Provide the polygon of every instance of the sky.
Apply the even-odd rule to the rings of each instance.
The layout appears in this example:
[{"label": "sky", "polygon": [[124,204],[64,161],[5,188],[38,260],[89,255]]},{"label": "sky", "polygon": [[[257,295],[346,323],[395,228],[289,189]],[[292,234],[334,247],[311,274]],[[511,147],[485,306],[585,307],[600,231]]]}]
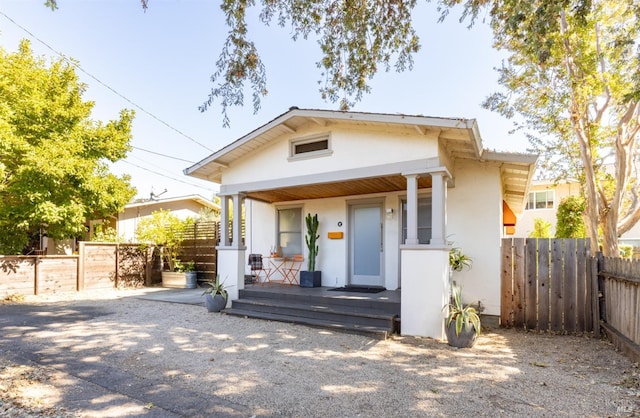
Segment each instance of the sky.
[{"label": "sky", "polygon": [[[221,109],[216,103],[205,113],[198,110],[212,87],[210,79],[227,33],[219,2],[211,0],[150,0],[146,12],[137,0],[59,0],[56,12],[44,6],[44,0],[0,0],[0,47],[9,52],[15,52],[21,39],[30,39],[35,54],[58,58],[60,53],[77,61],[82,70],[77,73],[88,88],[83,99],[95,101],[92,119],[106,121],[117,118],[121,109],[135,109],[131,144],[134,148],[125,160],[112,165],[111,171],[116,174],[129,174],[140,198],[149,198],[151,193],[165,198],[196,194],[212,199],[218,185],[182,175],[183,170],[285,112],[291,107],[337,110],[338,104],[322,100],[318,91],[320,49],[314,40],[292,42],[290,30],[273,24],[267,28],[258,22],[256,8],[249,23],[249,35],[255,42],[266,67],[268,96],[262,98],[261,109],[254,113],[249,89],[245,95],[245,107],[229,109],[231,127],[223,127]],[[492,49],[492,36],[487,24],[479,23],[470,29],[458,20],[456,11],[440,24],[435,6],[422,0],[413,17],[422,46],[409,73],[381,72],[371,81],[372,91],[350,110],[357,111],[476,119],[485,148],[510,152],[525,152],[528,144],[522,134],[512,133],[513,122],[482,108],[481,102],[499,88],[495,67],[499,67],[504,56]]]}]

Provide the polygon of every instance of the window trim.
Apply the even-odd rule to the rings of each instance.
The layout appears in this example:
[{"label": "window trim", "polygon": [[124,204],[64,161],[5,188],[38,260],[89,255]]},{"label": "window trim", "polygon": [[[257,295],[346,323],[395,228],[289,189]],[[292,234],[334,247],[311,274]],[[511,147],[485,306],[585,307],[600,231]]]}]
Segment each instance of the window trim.
[{"label": "window trim", "polygon": [[[329,156],[333,154],[331,136],[329,132],[300,138],[292,139],[289,142],[289,154],[288,161],[295,161],[313,158],[324,157]],[[295,150],[297,145],[307,144],[322,141],[327,141],[327,149],[307,152],[296,154]]]},{"label": "window trim", "polygon": [[[556,208],[556,203],[555,190],[551,189],[547,189],[543,190],[539,190],[529,191],[529,194],[527,196],[527,202],[525,206],[525,211],[546,210],[552,210]],[[551,202],[552,206],[550,207],[539,208],[535,207],[537,201],[536,196],[539,193],[548,193],[551,192]],[[533,196],[534,207],[529,207],[530,197],[533,193]],[[544,200],[548,203],[549,199]]]},{"label": "window trim", "polygon": [[304,253],[305,245],[304,238],[305,234],[304,215],[304,205],[283,205],[281,206],[275,206],[276,212],[275,243],[276,247],[280,245],[280,236],[282,232],[280,229],[280,220],[279,211],[286,210],[299,209],[301,218],[300,227],[300,248],[302,253]]}]

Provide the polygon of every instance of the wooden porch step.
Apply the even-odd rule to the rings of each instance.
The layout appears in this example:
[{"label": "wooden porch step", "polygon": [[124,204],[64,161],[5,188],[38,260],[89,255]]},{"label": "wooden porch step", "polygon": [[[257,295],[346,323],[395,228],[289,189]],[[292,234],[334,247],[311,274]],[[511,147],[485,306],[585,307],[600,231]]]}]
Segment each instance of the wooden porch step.
[{"label": "wooden porch step", "polygon": [[270,313],[329,321],[335,323],[351,324],[361,326],[370,326],[383,328],[393,332],[397,315],[383,312],[374,308],[360,307],[355,306],[349,307],[342,305],[334,305],[327,302],[326,298],[312,303],[304,303],[293,301],[263,298],[243,298],[232,302],[233,308]]},{"label": "wooden porch step", "polygon": [[379,339],[385,339],[394,333],[392,329],[348,323],[325,320],[300,316],[293,316],[289,315],[249,310],[231,307],[222,311],[223,313],[236,316],[297,324],[343,332],[353,333]]}]

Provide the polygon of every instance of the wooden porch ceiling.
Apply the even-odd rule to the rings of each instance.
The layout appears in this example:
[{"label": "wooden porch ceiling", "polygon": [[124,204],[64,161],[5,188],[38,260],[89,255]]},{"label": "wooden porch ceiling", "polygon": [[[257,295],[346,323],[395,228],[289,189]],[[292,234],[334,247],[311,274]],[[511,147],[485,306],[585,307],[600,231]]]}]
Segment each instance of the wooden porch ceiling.
[{"label": "wooden porch ceiling", "polygon": [[[357,195],[379,193],[385,193],[399,191],[406,191],[406,178],[401,175],[390,176],[317,184],[304,185],[275,189],[252,191],[246,192],[245,196],[252,199],[269,203],[275,203],[300,200],[315,199]],[[427,176],[418,178],[418,188],[431,188],[431,176]]]}]

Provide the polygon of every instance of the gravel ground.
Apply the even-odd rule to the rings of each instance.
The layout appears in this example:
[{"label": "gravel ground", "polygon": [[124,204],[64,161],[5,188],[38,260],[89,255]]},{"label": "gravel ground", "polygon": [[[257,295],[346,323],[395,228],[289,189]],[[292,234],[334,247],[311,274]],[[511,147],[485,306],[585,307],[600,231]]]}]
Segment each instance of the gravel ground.
[{"label": "gravel ground", "polygon": [[[399,337],[384,341],[301,326],[207,313],[204,307],[137,299],[135,290],[26,298],[23,302],[4,302],[0,310],[33,306],[33,313],[17,326],[4,326],[0,315],[0,415],[20,417],[39,416],[129,416],[161,414],[152,401],[132,395],[126,388],[112,396],[127,395],[132,402],[131,406],[105,409],[100,403],[81,405],[71,402],[71,394],[88,386],[89,376],[85,371],[75,372],[68,359],[88,364],[104,364],[139,381],[184,391],[204,398],[213,397],[246,408],[246,416],[314,417],[523,416],[640,416],[640,370],[606,341],[586,337],[541,334],[499,329],[485,329],[474,349],[456,350],[440,341],[424,338]],[[25,358],[27,347],[32,361],[15,362],[16,357]],[[195,416],[175,409],[170,416]]]}]

